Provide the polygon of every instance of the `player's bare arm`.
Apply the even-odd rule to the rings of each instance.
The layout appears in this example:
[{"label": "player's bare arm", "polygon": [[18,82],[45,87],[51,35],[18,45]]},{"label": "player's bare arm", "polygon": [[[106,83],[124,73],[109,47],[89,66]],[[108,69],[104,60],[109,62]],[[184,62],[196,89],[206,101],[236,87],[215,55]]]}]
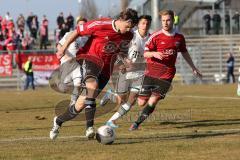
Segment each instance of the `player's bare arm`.
[{"label": "player's bare arm", "polygon": [[65,51],[72,42],[74,42],[79,35],[78,36],[77,30],[74,30],[70,35],[69,37],[63,45],[63,46],[59,48],[56,54],[58,59],[61,59],[64,55]]},{"label": "player's bare arm", "polygon": [[161,60],[168,56],[168,55],[162,53],[162,52],[149,51],[144,53],[144,58],[152,58],[153,57]]},{"label": "player's bare arm", "polygon": [[[65,54],[61,57],[57,59],[60,59],[64,56],[65,59],[71,59],[71,57],[69,55]],[[61,50],[62,48],[62,47],[59,43],[57,46],[57,51]],[[58,54],[57,53],[59,52],[56,53],[57,55],[58,58]]]}]

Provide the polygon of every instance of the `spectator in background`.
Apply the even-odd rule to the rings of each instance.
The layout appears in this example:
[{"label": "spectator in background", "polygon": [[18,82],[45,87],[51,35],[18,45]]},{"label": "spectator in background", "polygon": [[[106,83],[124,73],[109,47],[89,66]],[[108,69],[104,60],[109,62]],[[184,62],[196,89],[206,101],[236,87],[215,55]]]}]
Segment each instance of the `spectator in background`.
[{"label": "spectator in background", "polygon": [[5,19],[8,21],[13,20],[13,19],[8,11],[5,16]]},{"label": "spectator in background", "polygon": [[209,34],[209,32],[211,29],[211,18],[210,13],[208,10],[207,14],[204,15],[203,18],[205,30],[206,35],[207,34]]},{"label": "spectator in background", "polygon": [[61,29],[63,23],[65,23],[63,12],[60,12],[59,16],[57,18],[57,24],[59,29]]},{"label": "spectator in background", "polygon": [[24,64],[24,71],[26,75],[25,85],[24,86],[24,90],[27,90],[31,82],[32,89],[35,90],[34,80],[34,76],[32,66],[32,58],[30,57],[28,57],[28,61]]},{"label": "spectator in background", "polygon": [[221,17],[217,12],[216,10],[212,18],[213,24],[213,28],[214,34],[217,34],[217,36],[220,32],[221,21]]},{"label": "spectator in background", "polygon": [[7,21],[4,17],[1,22],[1,25],[2,33],[5,39],[7,36],[7,31],[8,33],[7,26]]},{"label": "spectator in background", "polygon": [[174,12],[174,27],[177,32],[179,31],[179,25],[180,19],[178,15],[177,16],[176,12]]},{"label": "spectator in background", "polygon": [[28,33],[26,33],[26,34],[21,41],[21,46],[22,48],[20,49],[25,50],[31,49],[33,41],[34,40],[30,37]]},{"label": "spectator in background", "polygon": [[62,39],[64,37],[65,33],[69,32],[68,31],[68,29],[65,23],[63,23],[59,34],[59,39]]},{"label": "spectator in background", "polygon": [[70,12],[69,14],[66,21],[67,21],[66,24],[69,30],[70,32],[70,30],[74,30],[74,18]]},{"label": "spectator in background", "polygon": [[2,20],[2,18],[0,15],[0,51],[4,50],[5,45],[4,44],[4,36],[2,30],[1,24]]},{"label": "spectator in background", "polygon": [[14,24],[12,20],[11,20],[7,22],[7,36],[5,41],[5,45],[7,50],[9,54],[13,54],[13,51],[16,50],[18,41],[18,37],[19,38],[17,33],[16,32]]},{"label": "spectator in background", "polygon": [[40,48],[41,50],[44,46],[44,49],[47,49],[47,29],[45,25],[44,24],[43,22],[40,27],[40,33],[39,31],[40,37]]},{"label": "spectator in background", "polygon": [[230,77],[232,77],[232,82],[235,83],[234,68],[234,60],[235,62],[234,57],[232,53],[228,53],[227,68],[227,83],[230,83]]},{"label": "spectator in background", "polygon": [[33,16],[31,24],[31,28],[30,33],[31,31],[31,36],[34,40],[35,42],[37,38],[37,33],[39,28],[39,24],[37,16],[35,16],[37,15]]},{"label": "spectator in background", "polygon": [[25,19],[23,15],[24,14],[20,14],[18,17],[16,22],[17,26],[17,27],[19,31],[22,35],[24,37],[25,22]]},{"label": "spectator in background", "polygon": [[235,12],[234,16],[232,18],[234,21],[234,31],[236,32],[233,32],[238,34],[240,30],[240,23],[239,25],[240,20],[239,22],[240,18],[239,12]]},{"label": "spectator in background", "polygon": [[28,16],[26,21],[29,31],[31,32],[32,21],[33,17],[34,17],[32,12],[30,12],[29,16]]},{"label": "spectator in background", "polygon": [[226,12],[225,17],[225,30],[227,34],[230,34],[230,16],[228,12]]},{"label": "spectator in background", "polygon": [[1,24],[2,20],[2,16],[0,16],[0,32],[2,29]]},{"label": "spectator in background", "polygon": [[49,22],[46,16],[47,15],[43,15],[43,18],[42,23],[46,30],[46,40],[48,43],[48,28]]}]

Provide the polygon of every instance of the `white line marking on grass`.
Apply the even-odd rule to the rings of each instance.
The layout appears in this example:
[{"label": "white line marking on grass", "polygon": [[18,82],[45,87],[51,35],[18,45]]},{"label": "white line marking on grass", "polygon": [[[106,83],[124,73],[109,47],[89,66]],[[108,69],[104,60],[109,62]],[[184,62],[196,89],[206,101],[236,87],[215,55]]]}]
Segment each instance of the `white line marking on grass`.
[{"label": "white line marking on grass", "polygon": [[[194,132],[194,130],[189,131],[177,132],[157,132],[145,134],[137,135],[133,133],[136,133],[137,131],[132,132],[129,134],[117,134],[117,137],[131,136],[125,138],[138,138],[136,137],[142,138],[146,136],[152,136],[156,135],[163,136],[169,134],[171,134],[173,137],[175,133],[176,136],[183,135],[200,135],[206,133],[210,134],[211,133],[226,133],[239,132],[240,134],[240,128],[238,129],[228,129],[210,130],[197,130],[197,132]],[[47,140],[51,141],[49,137],[25,137],[23,138],[16,138],[0,139],[0,143],[17,142],[30,141]],[[80,138],[88,140],[86,136],[60,136],[56,139],[68,139]],[[56,141],[58,140],[54,140]]]},{"label": "white line marking on grass", "polygon": [[[52,140],[48,137],[26,137],[22,138],[12,138],[4,139],[0,139],[0,143],[3,142],[12,142],[21,141],[25,141],[40,140]],[[86,136],[60,136],[56,139],[66,139],[81,138],[86,138]]]},{"label": "white line marking on grass", "polygon": [[172,95],[168,95],[168,97],[172,97],[183,98],[194,98],[209,99],[220,99],[235,100],[240,100],[240,98],[234,97],[222,97],[218,96],[220,97],[212,96],[214,97],[210,96],[196,96],[188,95],[178,96]]}]

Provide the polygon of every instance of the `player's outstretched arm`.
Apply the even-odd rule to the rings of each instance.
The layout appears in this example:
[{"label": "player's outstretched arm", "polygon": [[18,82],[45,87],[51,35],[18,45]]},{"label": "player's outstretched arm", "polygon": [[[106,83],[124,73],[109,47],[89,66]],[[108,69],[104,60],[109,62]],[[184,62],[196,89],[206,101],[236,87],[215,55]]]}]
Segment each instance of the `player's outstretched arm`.
[{"label": "player's outstretched arm", "polygon": [[195,76],[199,77],[201,79],[202,78],[202,74],[201,73],[195,66],[190,55],[188,51],[187,52],[183,52],[182,55],[183,57],[187,62],[192,69]]},{"label": "player's outstretched arm", "polygon": [[[58,59],[64,58],[66,60],[66,59],[71,59],[71,57],[68,54],[65,54],[63,56]],[[60,44],[57,44],[57,52],[58,50],[61,50],[62,46]],[[57,54],[57,53],[56,54]],[[58,55],[57,56],[58,56]]]},{"label": "player's outstretched arm", "polygon": [[56,54],[58,59],[61,59],[64,55],[65,51],[72,42],[74,42],[79,35],[78,36],[77,30],[74,30],[69,36],[65,43],[64,43],[62,47],[59,48]]}]

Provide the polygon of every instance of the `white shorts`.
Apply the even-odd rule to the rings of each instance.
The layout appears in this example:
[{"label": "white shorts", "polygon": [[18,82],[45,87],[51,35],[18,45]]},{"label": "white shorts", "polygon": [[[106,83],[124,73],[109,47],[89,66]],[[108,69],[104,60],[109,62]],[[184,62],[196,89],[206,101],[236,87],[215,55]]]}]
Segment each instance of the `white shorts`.
[{"label": "white shorts", "polygon": [[80,86],[82,82],[83,76],[81,71],[81,67],[80,65],[78,66],[71,72],[66,76],[63,82],[64,82],[64,84],[74,83],[73,84],[73,86]]},{"label": "white shorts", "polygon": [[122,94],[126,93],[130,91],[130,92],[134,92],[138,93],[141,89],[142,88],[143,76],[141,76],[129,79],[127,78],[126,74],[120,74],[118,79],[117,81],[116,88],[115,90],[117,94]]}]

